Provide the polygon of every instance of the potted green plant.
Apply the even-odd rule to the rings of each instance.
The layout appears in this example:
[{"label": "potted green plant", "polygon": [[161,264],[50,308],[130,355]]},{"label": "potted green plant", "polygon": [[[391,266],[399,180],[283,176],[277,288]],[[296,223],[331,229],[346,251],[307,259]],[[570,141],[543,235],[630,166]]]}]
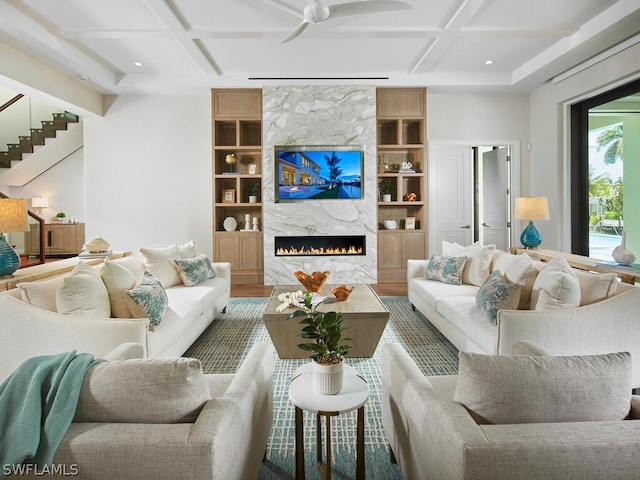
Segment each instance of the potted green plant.
[{"label": "potted green plant", "polygon": [[298,348],[312,353],[310,356],[313,361],[313,381],[316,391],[323,394],[332,395],[339,393],[342,387],[344,357],[352,347],[349,343],[354,341],[348,337],[343,338],[343,320],[341,312],[317,312],[316,308],[320,303],[313,305],[311,294],[307,292],[304,298],[304,310],[300,309],[295,311],[290,315],[289,319],[300,319],[299,323],[304,326],[298,336],[312,342],[298,344]]},{"label": "potted green plant", "polygon": [[248,191],[249,199],[249,203],[256,203],[257,201],[257,196],[259,195],[260,187],[260,183],[256,182],[249,185],[247,191]]},{"label": "potted green plant", "polygon": [[392,181],[389,179],[385,179],[387,180],[383,180],[380,184],[380,192],[382,196],[382,201],[385,202],[390,202],[392,198],[391,196],[392,186]]},{"label": "potted green plant", "polygon": [[62,223],[65,221],[66,215],[64,212],[57,212],[55,216],[56,221]]}]

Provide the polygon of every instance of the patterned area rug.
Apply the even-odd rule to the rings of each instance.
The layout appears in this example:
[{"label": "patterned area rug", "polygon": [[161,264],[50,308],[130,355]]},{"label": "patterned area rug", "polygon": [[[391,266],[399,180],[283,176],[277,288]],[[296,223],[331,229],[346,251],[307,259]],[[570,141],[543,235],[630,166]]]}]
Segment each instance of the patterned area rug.
[{"label": "patterned area rug", "polygon": [[[262,314],[267,302],[267,298],[232,298],[225,314],[216,319],[184,355],[201,359],[205,373],[234,373],[254,342],[272,342],[262,320]],[[380,297],[390,313],[390,320],[381,339],[381,343],[396,342],[402,344],[425,375],[444,375],[457,373],[457,351],[418,311],[413,311],[406,297],[388,297]],[[295,453],[294,408],[288,397],[288,388],[292,373],[309,359],[279,359],[275,353],[274,376],[274,421],[267,449],[267,458],[260,471],[260,479],[286,480],[295,478]],[[389,462],[389,453],[381,418],[381,355],[379,347],[373,358],[347,358],[347,362],[367,380],[370,388],[370,396],[365,408],[365,437],[366,479],[402,479],[399,467]],[[332,418],[333,478],[338,480],[355,478],[356,412]],[[315,415],[305,413],[305,466],[307,479],[321,479],[315,462]]]}]

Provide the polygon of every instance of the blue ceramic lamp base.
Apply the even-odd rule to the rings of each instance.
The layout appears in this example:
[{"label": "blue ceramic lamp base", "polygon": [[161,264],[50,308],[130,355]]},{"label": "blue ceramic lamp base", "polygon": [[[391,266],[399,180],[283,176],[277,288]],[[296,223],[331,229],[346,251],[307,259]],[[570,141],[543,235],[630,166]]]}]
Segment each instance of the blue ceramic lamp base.
[{"label": "blue ceramic lamp base", "polygon": [[0,278],[10,278],[13,274],[20,266],[20,258],[16,251],[6,241],[3,235],[0,235]]},{"label": "blue ceramic lamp base", "polygon": [[528,249],[532,249],[536,248],[540,245],[542,241],[542,237],[540,233],[534,225],[533,221],[530,221],[523,231],[521,235],[520,240],[523,246]]}]

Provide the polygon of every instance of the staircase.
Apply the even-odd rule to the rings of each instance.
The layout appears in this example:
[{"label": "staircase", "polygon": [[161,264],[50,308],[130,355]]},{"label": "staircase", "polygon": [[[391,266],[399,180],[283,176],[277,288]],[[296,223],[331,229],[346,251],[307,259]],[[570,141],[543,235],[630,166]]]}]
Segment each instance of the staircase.
[{"label": "staircase", "polygon": [[46,138],[55,138],[57,131],[66,130],[69,123],[78,123],[78,116],[69,112],[62,113],[53,113],[53,120],[41,121],[42,128],[31,128],[31,135],[27,136],[19,136],[19,142],[14,144],[8,144],[8,151],[0,151],[0,168],[11,168],[14,162],[23,160],[23,154],[34,153],[34,146],[44,146]]}]

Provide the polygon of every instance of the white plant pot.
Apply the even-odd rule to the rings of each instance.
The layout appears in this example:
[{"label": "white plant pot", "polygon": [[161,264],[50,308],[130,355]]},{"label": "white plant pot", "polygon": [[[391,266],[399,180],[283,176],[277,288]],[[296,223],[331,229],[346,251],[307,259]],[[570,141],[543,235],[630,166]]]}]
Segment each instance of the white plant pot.
[{"label": "white plant pot", "polygon": [[391,202],[391,195],[389,194],[383,194],[382,197],[382,201],[385,202]]},{"label": "white plant pot", "polygon": [[318,393],[326,395],[334,395],[339,393],[342,388],[343,382],[344,366],[343,362],[333,365],[323,365],[313,362],[313,386]]},{"label": "white plant pot", "polygon": [[257,203],[257,196],[249,196],[249,203]]}]

